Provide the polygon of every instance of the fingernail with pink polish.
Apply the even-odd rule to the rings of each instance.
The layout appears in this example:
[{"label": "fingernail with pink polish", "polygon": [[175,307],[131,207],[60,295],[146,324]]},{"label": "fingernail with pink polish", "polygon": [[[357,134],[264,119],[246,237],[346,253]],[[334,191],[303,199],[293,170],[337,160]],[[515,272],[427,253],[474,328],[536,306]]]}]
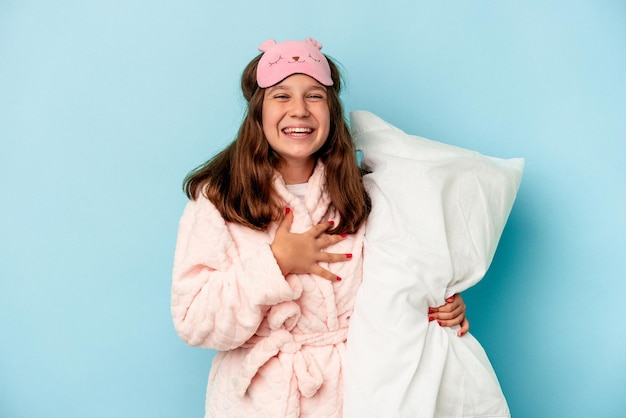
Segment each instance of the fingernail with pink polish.
[{"label": "fingernail with pink polish", "polygon": [[346,258],[349,259],[353,258],[352,257],[352,255],[353,254],[350,253],[346,254]]},{"label": "fingernail with pink polish", "polygon": [[336,279],[336,281],[340,281],[343,279],[341,277],[337,276]]},{"label": "fingernail with pink polish", "polygon": [[452,297],[448,297],[446,300],[446,302],[450,303],[453,302],[454,298],[451,296]]},{"label": "fingernail with pink polish", "polygon": [[285,214],[289,214],[291,210],[288,206],[286,209],[285,207]]},{"label": "fingernail with pink polish", "polygon": [[330,220],[329,223],[332,227],[334,225],[334,221]]},{"label": "fingernail with pink polish", "polygon": [[435,312],[436,311],[432,308],[429,308],[428,310],[428,314],[431,314]]},{"label": "fingernail with pink polish", "polygon": [[435,318],[433,316],[429,316],[428,318],[429,322],[432,322]]}]

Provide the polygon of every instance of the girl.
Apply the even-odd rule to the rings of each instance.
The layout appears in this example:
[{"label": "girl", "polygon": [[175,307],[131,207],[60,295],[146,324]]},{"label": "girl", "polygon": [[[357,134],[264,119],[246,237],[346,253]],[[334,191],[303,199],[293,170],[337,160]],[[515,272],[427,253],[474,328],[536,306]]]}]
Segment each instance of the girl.
[{"label": "girl", "polygon": [[[186,343],[218,350],[210,372],[206,401],[206,417],[341,417],[342,405],[342,363],[348,326],[362,272],[363,227],[370,210],[370,200],[365,188],[339,98],[341,80],[337,66],[320,51],[321,45],[310,38],[305,41],[265,42],[259,48],[263,53],[252,60],[244,70],[241,86],[249,108],[234,143],[185,178],[185,190],[190,200],[181,218],[175,256],[172,289],[172,315],[177,332]],[[462,333],[468,329],[463,300],[457,295],[442,307],[432,309],[431,316],[445,326],[463,324]]]}]

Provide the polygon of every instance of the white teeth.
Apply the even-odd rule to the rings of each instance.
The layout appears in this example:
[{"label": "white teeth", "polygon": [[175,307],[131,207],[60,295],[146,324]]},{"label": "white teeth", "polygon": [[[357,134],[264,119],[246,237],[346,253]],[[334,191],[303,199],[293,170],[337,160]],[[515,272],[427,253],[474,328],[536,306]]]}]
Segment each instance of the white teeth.
[{"label": "white teeth", "polygon": [[296,127],[292,128],[285,128],[283,131],[287,134],[302,134],[311,133],[312,131],[312,129],[311,128],[301,127]]}]

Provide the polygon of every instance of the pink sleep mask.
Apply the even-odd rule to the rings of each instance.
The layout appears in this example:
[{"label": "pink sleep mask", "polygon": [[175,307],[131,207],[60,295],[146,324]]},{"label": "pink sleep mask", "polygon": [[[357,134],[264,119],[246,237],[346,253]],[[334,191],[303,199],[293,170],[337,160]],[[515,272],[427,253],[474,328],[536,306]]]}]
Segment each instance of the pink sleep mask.
[{"label": "pink sleep mask", "polygon": [[322,84],[326,86],[333,85],[330,68],[327,59],[321,52],[322,45],[310,37],[304,41],[287,41],[279,43],[272,39],[266,41],[261,44],[258,49],[264,53],[259,62],[257,68],[257,82],[260,88],[266,88],[275,85],[287,77],[294,74],[305,74],[315,79]]}]

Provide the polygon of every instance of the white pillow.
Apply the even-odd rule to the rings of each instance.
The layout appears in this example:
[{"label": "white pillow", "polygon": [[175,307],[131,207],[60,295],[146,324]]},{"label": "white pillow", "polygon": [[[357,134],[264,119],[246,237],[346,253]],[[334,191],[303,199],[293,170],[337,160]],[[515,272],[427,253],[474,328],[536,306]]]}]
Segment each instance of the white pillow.
[{"label": "white pillow", "polygon": [[362,165],[372,172],[365,176],[365,182],[372,199],[373,208],[366,227],[363,282],[359,290],[349,329],[344,376],[345,385],[344,414],[345,418],[382,417],[509,417],[509,411],[495,374],[483,349],[473,336],[456,337],[457,328],[444,328],[428,320],[428,307],[444,305],[446,297],[465,290],[482,279],[488,269],[517,193],[523,170],[524,159],[496,159],[476,152],[407,134],[368,112],[358,111],[350,114],[352,132],[358,148],[363,152]]}]

